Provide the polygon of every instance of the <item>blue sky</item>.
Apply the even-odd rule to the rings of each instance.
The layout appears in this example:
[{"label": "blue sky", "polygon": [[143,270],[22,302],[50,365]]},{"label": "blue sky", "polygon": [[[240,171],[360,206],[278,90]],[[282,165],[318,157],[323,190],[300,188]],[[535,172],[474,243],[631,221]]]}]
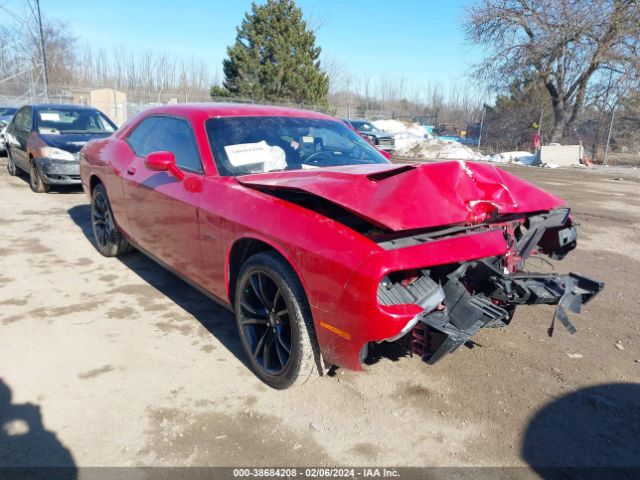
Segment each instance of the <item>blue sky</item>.
[{"label": "blue sky", "polygon": [[[371,0],[298,0],[298,4],[310,19],[324,19],[324,24],[317,33],[317,41],[326,56],[339,62],[356,76],[378,78],[382,77],[403,78],[414,90],[429,82],[438,82],[444,85],[461,79],[467,72],[469,66],[478,59],[480,52],[465,41],[461,21],[464,7],[471,0],[399,0],[393,1]],[[122,44],[135,51],[151,49],[178,55],[191,56],[204,59],[215,69],[219,69],[227,47],[235,38],[235,29],[250,8],[251,0],[134,1],[112,0],[108,2],[65,0],[40,0],[43,16],[67,23],[80,40],[107,50]]]}]

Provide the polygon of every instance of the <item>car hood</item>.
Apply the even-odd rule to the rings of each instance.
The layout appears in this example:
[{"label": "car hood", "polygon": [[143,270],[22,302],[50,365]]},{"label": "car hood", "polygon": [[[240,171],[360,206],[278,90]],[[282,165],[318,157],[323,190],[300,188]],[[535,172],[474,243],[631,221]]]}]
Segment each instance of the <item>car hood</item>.
[{"label": "car hood", "polygon": [[111,134],[110,133],[98,134],[93,133],[89,134],[57,134],[53,135],[43,134],[38,134],[47,145],[61,149],[72,153],[76,153],[89,141],[98,138],[103,138]]},{"label": "car hood", "polygon": [[484,211],[495,211],[499,214],[514,214],[550,210],[565,204],[563,200],[521,179],[490,164],[456,161],[449,161],[418,165],[403,165],[379,164],[277,172],[239,176],[238,181],[245,186],[270,190],[279,189],[303,191],[330,201],[366,219],[374,224],[392,231],[412,230],[459,224],[477,223],[478,214]]}]

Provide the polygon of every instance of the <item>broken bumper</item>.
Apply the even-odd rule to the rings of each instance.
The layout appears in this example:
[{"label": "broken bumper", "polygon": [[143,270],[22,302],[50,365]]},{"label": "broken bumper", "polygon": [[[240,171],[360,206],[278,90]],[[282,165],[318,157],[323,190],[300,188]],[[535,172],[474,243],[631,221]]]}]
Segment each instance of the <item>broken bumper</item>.
[{"label": "broken bumper", "polygon": [[574,273],[564,275],[552,274],[532,274],[526,273],[510,275],[502,274],[480,261],[481,269],[488,273],[483,289],[494,288],[489,297],[484,293],[470,294],[457,278],[451,278],[444,287],[445,301],[449,306],[446,310],[427,312],[420,316],[418,325],[412,332],[411,348],[429,364],[433,364],[468,341],[481,328],[488,327],[505,326],[510,320],[515,306],[537,304],[557,305],[548,334],[552,336],[556,319],[560,321],[570,333],[575,333],[576,329],[570,321],[566,311],[580,313],[581,307],[598,294],[604,286],[602,282]]},{"label": "broken bumper", "polygon": [[81,183],[79,165],[79,161],[71,161],[55,160],[47,158],[36,158],[35,162],[43,180],[45,183],[55,185],[75,185]]},{"label": "broken bumper", "polygon": [[564,275],[521,272],[529,254],[544,254],[559,260],[576,246],[576,231],[567,209],[559,209],[546,213],[527,217],[526,221],[516,220],[516,225],[507,222],[475,231],[454,229],[441,238],[420,234],[379,243],[384,250],[369,257],[352,273],[334,310],[315,308],[313,312],[318,340],[323,347],[323,357],[326,362],[361,371],[361,354],[370,343],[397,342],[423,357],[426,362],[433,364],[468,341],[481,328],[508,325],[517,305],[547,304],[557,306],[549,333],[553,332],[556,319],[573,332],[567,311],[577,312],[603,288],[603,283],[574,273]]}]

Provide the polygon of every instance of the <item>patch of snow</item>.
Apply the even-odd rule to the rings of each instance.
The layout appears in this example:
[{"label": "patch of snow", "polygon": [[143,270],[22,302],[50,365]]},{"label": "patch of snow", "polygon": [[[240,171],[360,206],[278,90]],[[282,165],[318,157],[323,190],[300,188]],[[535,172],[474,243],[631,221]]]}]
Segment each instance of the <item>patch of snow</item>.
[{"label": "patch of snow", "polygon": [[427,132],[425,128],[416,123],[403,121],[392,119],[386,120],[378,120],[372,122],[377,128],[385,132],[393,134],[408,133],[420,138],[430,138],[433,136]]},{"label": "patch of snow", "polygon": [[436,139],[421,126],[416,123],[390,119],[388,120],[379,120],[371,122],[379,129],[394,135],[395,143],[395,153],[401,156],[418,159],[444,159],[467,160],[480,160],[485,158],[459,142]]},{"label": "patch of snow", "polygon": [[404,148],[396,146],[396,153],[402,156],[419,159],[442,159],[465,160],[484,160],[488,158],[479,154],[468,147],[458,142],[430,138],[432,139],[424,139],[417,143],[406,145]]},{"label": "patch of snow", "polygon": [[452,140],[437,139],[426,132],[425,128],[415,123],[391,119],[386,120],[378,120],[371,122],[379,129],[385,132],[393,134],[395,141],[395,155],[420,160],[435,160],[439,159],[469,161],[486,161],[494,163],[509,163],[530,166],[556,168],[559,166],[552,163],[541,164],[539,156],[526,151],[516,151],[504,152],[493,155],[481,155],[468,146]]},{"label": "patch of snow", "polygon": [[395,143],[396,151],[406,151],[423,142],[424,142],[425,138],[414,134],[409,132],[399,132],[394,134]]},{"label": "patch of snow", "polygon": [[504,152],[493,155],[490,159],[491,162],[500,163],[519,163],[525,165],[535,165],[538,161],[538,157],[535,155],[525,151],[512,151],[510,152]]}]

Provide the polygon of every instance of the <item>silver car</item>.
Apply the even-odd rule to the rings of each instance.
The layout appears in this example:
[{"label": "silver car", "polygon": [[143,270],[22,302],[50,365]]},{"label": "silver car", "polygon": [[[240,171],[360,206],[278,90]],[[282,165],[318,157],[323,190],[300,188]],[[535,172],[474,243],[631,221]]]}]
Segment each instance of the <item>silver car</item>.
[{"label": "silver car", "polygon": [[18,108],[14,107],[6,107],[0,106],[0,155],[6,155],[6,143],[5,136],[6,128],[9,123],[13,117]]}]

